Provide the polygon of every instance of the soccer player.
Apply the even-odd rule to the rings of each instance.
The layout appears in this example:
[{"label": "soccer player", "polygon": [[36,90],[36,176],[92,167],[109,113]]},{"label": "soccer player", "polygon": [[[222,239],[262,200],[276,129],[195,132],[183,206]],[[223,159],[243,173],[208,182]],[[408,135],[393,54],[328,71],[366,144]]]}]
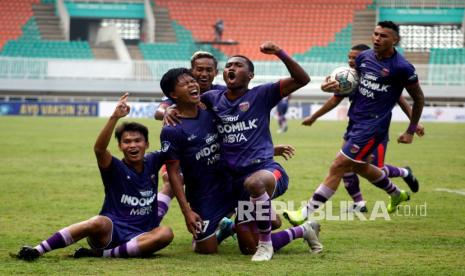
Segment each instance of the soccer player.
[{"label": "soccer player", "polygon": [[33,260],[52,250],[65,247],[86,237],[92,249],[80,248],[75,253],[74,257],[127,257],[146,256],[167,246],[173,240],[173,232],[169,227],[159,226],[157,216],[154,212],[157,208],[157,193],[158,171],[164,161],[160,152],[145,153],[149,146],[148,135],[148,129],[143,125],[136,123],[122,123],[115,131],[119,149],[123,152],[124,158],[120,160],[113,156],[107,149],[114,129],[119,119],[126,116],[131,109],[127,104],[128,95],[126,92],[120,99],[113,113],[100,133],[94,146],[97,162],[105,189],[105,199],[99,215],[78,223],[63,228],[35,247],[25,246],[20,249],[17,257],[24,260]]},{"label": "soccer player", "polygon": [[278,133],[283,133],[287,131],[288,129],[287,121],[286,116],[287,111],[288,111],[290,96],[286,96],[288,97],[284,97],[278,104],[276,109],[277,111],[279,128],[278,131]]},{"label": "soccer player", "polygon": [[[176,109],[181,123],[175,126],[165,125],[162,130],[161,135],[162,150],[167,154],[167,169],[172,189],[177,198],[186,222],[187,227],[194,237],[194,251],[198,253],[209,254],[217,252],[217,243],[215,231],[221,219],[233,211],[237,200],[234,196],[231,177],[220,165],[220,143],[215,121],[219,119],[212,111],[203,109],[199,106],[200,98],[200,91],[199,86],[187,68],[174,68],[165,73],[161,81],[161,87],[165,95],[169,97],[176,102]],[[297,238],[304,238],[310,245],[316,234],[310,224],[293,228],[274,234],[274,246],[280,248]],[[182,169],[184,177],[179,174]],[[183,178],[185,185],[185,193],[183,187]]]},{"label": "soccer player", "polygon": [[[273,245],[271,235],[271,199],[283,194],[287,188],[288,182],[288,176],[282,167],[273,160],[273,145],[269,128],[270,120],[270,111],[280,100],[308,83],[310,79],[304,69],[283,50],[277,45],[271,42],[266,42],[259,47],[262,53],[275,55],[280,58],[287,68],[291,76],[274,83],[265,84],[249,89],[248,85],[254,76],[254,65],[246,56],[237,55],[229,58],[224,68],[223,75],[227,88],[222,90],[205,92],[202,96],[202,102],[216,113],[220,120],[217,127],[221,138],[221,158],[227,170],[233,177],[235,183],[233,188],[238,190],[240,200],[250,200],[254,210],[263,210],[263,216],[254,218],[258,231],[258,245],[252,261],[266,261],[271,259],[273,255]],[[253,245],[252,239],[245,238],[250,235],[250,230],[241,231],[241,227],[237,227],[238,241],[247,240]],[[321,247],[315,235],[313,241],[318,242],[321,252]],[[240,247],[250,249],[250,245]],[[239,207],[239,217],[241,211]],[[240,238],[244,234],[244,239]]]},{"label": "soccer player", "polygon": [[[419,187],[417,179],[412,173],[409,167],[402,168],[386,164],[384,164],[384,159],[388,141],[388,137],[387,135],[372,153],[370,158],[372,164],[384,170],[388,175],[388,177],[403,177],[404,181],[408,184],[410,188],[413,192],[417,192]],[[344,174],[343,179],[344,185],[347,191],[354,201],[354,206],[350,209],[353,211],[367,212],[368,210],[362,196],[359,184],[359,179],[355,173],[351,172]],[[325,102],[322,107],[311,115],[305,118],[302,123],[303,125],[310,126],[319,118],[337,106],[346,96],[335,94]],[[363,51],[370,49],[370,47],[364,44],[359,44],[352,47],[348,54],[348,63],[350,67],[355,69],[355,58]],[[334,91],[339,85],[337,81],[330,81],[328,76],[321,86],[321,90],[328,92]],[[409,119],[411,116],[411,107],[401,95],[397,102]],[[416,132],[418,136],[424,136],[424,127],[419,123]],[[345,144],[347,134],[353,124],[352,120],[349,117],[349,123],[344,138],[344,142]],[[350,93],[347,98],[352,102],[353,98]],[[288,215],[285,211],[284,216]]]},{"label": "soccer player", "polygon": [[305,207],[300,210],[288,213],[290,220],[295,224],[301,223],[310,216],[312,212],[320,207],[334,194],[344,174],[353,172],[365,178],[376,186],[386,191],[390,196],[390,201],[387,207],[389,213],[394,212],[399,204],[410,199],[410,194],[398,188],[388,177],[386,172],[371,164],[368,159],[373,151],[387,135],[391,119],[391,112],[398,100],[404,87],[414,101],[409,125],[405,132],[398,137],[398,143],[412,144],[414,134],[417,128],[424,104],[424,97],[414,67],[402,56],[395,50],[394,45],[400,41],[398,25],[390,21],[382,21],[377,24],[372,35],[373,49],[360,53],[356,59],[356,69],[360,78],[359,84],[354,93],[354,97],[349,114],[353,124],[346,136],[346,142],[329,169],[329,174],[323,182],[316,190]]},{"label": "soccer player", "polygon": [[[197,51],[192,56],[190,61],[191,63],[191,72],[199,85],[201,94],[209,90],[226,88],[225,86],[217,84],[213,84],[214,79],[218,73],[217,67],[218,63],[216,59],[211,53],[203,51]],[[162,189],[158,195],[158,215],[161,220],[168,211],[170,202],[173,196],[170,186],[167,171],[164,165],[161,170],[163,184]],[[173,105],[173,101],[168,97],[164,96],[155,113],[155,119],[159,120],[163,120],[167,107]],[[174,120],[173,124],[179,123],[176,117],[168,117]]]}]

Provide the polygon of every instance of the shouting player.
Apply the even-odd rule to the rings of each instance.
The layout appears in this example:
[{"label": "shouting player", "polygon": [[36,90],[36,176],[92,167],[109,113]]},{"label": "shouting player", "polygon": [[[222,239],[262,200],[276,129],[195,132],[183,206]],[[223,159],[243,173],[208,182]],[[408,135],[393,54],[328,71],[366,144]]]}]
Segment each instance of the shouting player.
[{"label": "shouting player", "polygon": [[[270,111],[280,100],[308,83],[310,79],[304,69],[283,50],[277,45],[271,42],[265,42],[259,49],[265,54],[276,55],[286,66],[291,76],[276,82],[257,86],[251,89],[247,88],[254,75],[254,65],[247,57],[239,55],[233,56],[228,59],[223,72],[223,77],[227,86],[226,89],[209,91],[202,95],[202,101],[220,118],[217,127],[220,136],[221,150],[221,158],[227,170],[232,176],[235,182],[234,187],[242,203],[250,203],[254,209],[263,211],[261,216],[256,216],[253,221],[258,229],[258,246],[255,252],[255,243],[249,227],[240,227],[241,224],[248,224],[247,220],[239,222],[236,229],[239,241],[245,241],[240,245],[243,252],[254,251],[252,261],[266,261],[271,259],[274,253],[271,232],[271,199],[283,194],[286,190],[288,185],[288,176],[282,167],[273,160],[273,145],[269,127],[270,121]],[[321,251],[321,246],[315,234],[313,237],[314,251]],[[238,213],[239,218],[242,211],[239,204]],[[315,223],[315,227],[319,226]]]}]

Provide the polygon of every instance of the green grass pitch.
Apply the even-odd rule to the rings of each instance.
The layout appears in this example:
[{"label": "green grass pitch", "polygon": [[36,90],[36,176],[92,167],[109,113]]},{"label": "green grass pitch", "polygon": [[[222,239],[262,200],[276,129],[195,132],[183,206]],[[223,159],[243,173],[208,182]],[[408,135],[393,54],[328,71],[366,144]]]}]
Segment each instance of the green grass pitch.
[{"label": "green grass pitch", "polygon": [[[416,138],[412,145],[396,144],[397,135],[406,127],[406,123],[392,123],[386,163],[411,166],[421,183],[420,192],[414,195],[409,203],[410,215],[403,214],[391,216],[391,220],[353,221],[322,220],[321,240],[326,248],[322,255],[311,255],[306,245],[300,239],[276,253],[269,263],[252,263],[249,256],[241,255],[235,242],[229,239],[221,245],[219,254],[211,256],[198,255],[191,252],[191,238],[186,229],[176,201],[172,202],[170,211],[162,224],[173,227],[175,239],[169,247],[147,259],[74,259],[70,256],[78,245],[86,245],[85,241],[50,253],[30,264],[11,257],[23,244],[35,245],[58,229],[96,215],[102,204],[103,190],[93,151],[93,144],[106,119],[83,118],[0,117],[0,259],[0,274],[98,274],[219,275],[240,274],[244,275],[283,274],[414,274],[418,275],[441,274],[465,275],[465,195],[436,191],[440,188],[465,191],[465,124],[425,123],[426,137]],[[347,125],[343,122],[317,122],[313,127],[303,127],[296,121],[291,121],[288,133],[276,135],[276,122],[271,122],[275,144],[286,143],[296,146],[296,156],[289,161],[277,158],[290,175],[290,188],[279,200],[286,202],[307,200],[326,175],[329,167],[341,144],[341,137]],[[387,194],[362,179],[361,189],[371,211],[375,200],[387,201]],[[160,121],[138,120],[150,127],[151,150],[159,148]],[[339,201],[350,200],[342,185],[332,199],[334,216],[339,214]],[[415,208],[426,203],[426,214],[415,213]],[[111,143],[111,152],[120,157],[114,138]],[[402,189],[408,189],[401,179],[394,179]]]}]

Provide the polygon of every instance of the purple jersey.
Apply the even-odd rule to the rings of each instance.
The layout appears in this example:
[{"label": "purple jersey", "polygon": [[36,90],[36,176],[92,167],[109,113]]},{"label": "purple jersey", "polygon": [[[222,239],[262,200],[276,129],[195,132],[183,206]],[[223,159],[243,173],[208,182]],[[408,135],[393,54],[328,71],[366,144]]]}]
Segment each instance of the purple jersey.
[{"label": "purple jersey", "polygon": [[217,117],[210,110],[204,110],[199,108],[197,118],[180,118],[181,123],[174,126],[164,126],[160,135],[160,140],[162,144],[162,150],[166,155],[166,162],[175,161],[179,161],[183,174],[186,187],[186,197],[190,202],[215,193],[219,191],[224,190],[224,186],[229,184],[223,176],[219,167],[220,153],[220,147],[218,134],[216,128]]},{"label": "purple jersey", "polygon": [[275,82],[257,86],[249,90],[239,98],[233,101],[227,99],[226,94],[227,89],[209,91],[202,95],[202,100],[207,106],[213,110],[220,119],[217,128],[221,138],[221,157],[227,167],[234,172],[246,173],[254,167],[273,160],[274,150],[269,126],[270,122],[270,111],[282,98],[280,91],[280,82]]},{"label": "purple jersey", "polygon": [[112,156],[110,168],[100,170],[105,190],[105,199],[100,214],[124,223],[130,228],[136,231],[144,232],[149,231],[158,226],[157,206],[158,172],[163,163],[161,152],[154,152],[147,154],[144,158],[144,170],[140,173],[136,172],[133,168],[129,167],[122,161]]},{"label": "purple jersey", "polygon": [[396,51],[392,57],[379,60],[377,59],[373,50],[366,50],[358,55],[356,59],[356,65],[359,76],[359,84],[353,96],[354,100],[349,111],[348,117],[356,123],[361,123],[386,127],[390,124],[391,112],[398,100],[404,87],[418,82],[418,78],[416,74],[415,69],[405,58]]}]

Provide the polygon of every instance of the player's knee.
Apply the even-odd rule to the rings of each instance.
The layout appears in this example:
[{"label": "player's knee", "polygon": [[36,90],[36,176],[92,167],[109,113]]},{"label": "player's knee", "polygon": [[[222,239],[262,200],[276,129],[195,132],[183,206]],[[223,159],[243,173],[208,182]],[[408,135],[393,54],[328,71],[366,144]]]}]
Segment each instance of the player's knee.
[{"label": "player's knee", "polygon": [[169,227],[164,226],[160,226],[159,228],[158,239],[160,241],[168,244],[171,243],[174,238],[174,234],[171,228]]},{"label": "player's knee", "polygon": [[246,188],[252,196],[257,196],[263,194],[266,190],[265,183],[262,181],[257,177],[249,177],[244,183],[244,184]]},{"label": "player's knee", "polygon": [[350,166],[349,165],[346,161],[339,158],[336,158],[332,164],[330,168],[330,172],[333,174],[341,174],[341,176],[346,172],[350,170]]},{"label": "player's knee", "polygon": [[86,224],[87,230],[90,232],[100,232],[107,231],[111,230],[111,222],[109,219],[102,216],[97,216],[88,220]]}]

